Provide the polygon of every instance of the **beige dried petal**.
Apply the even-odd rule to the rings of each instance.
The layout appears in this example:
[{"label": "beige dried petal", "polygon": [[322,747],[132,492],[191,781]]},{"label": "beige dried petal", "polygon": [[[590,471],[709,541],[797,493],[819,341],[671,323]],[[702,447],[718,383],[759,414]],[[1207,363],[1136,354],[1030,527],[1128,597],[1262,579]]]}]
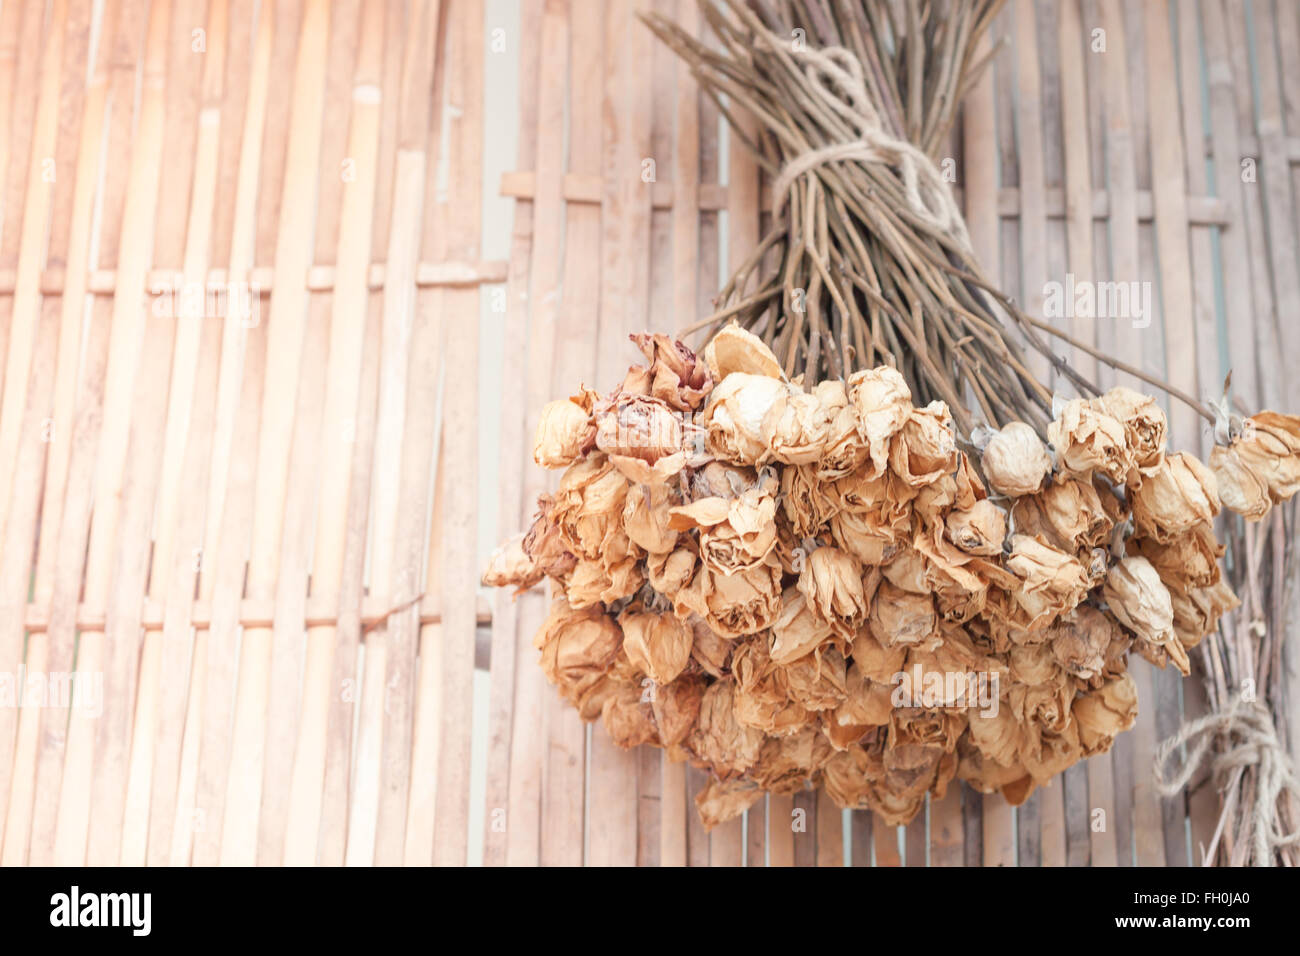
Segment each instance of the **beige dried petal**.
[{"label": "beige dried petal", "polygon": [[654,721],[651,706],[640,688],[634,684],[620,684],[617,690],[605,698],[602,708],[602,721],[610,738],[617,746],[626,749],[658,741],[656,725]]},{"label": "beige dried petal", "polygon": [[781,571],[779,567],[764,565],[731,574],[716,573],[702,563],[691,583],[679,591],[675,598],[675,606],[679,617],[691,612],[701,615],[715,632],[724,637],[735,638],[754,633],[770,627],[780,610]]},{"label": "beige dried petal", "polygon": [[952,421],[947,405],[941,401],[934,401],[924,408],[911,410],[890,444],[889,461],[891,470],[910,486],[919,487],[931,484],[943,476],[954,474],[958,464],[958,455]]},{"label": "beige dried petal", "polygon": [[734,710],[734,683],[730,680],[720,680],[711,685],[704,693],[696,726],[687,740],[687,746],[704,767],[710,770],[721,780],[738,776],[750,768],[758,759],[764,736],[763,732],[738,724]]},{"label": "beige dried petal", "polygon": [[707,449],[720,460],[743,465],[761,465],[772,459],[764,423],[775,406],[786,401],[790,393],[790,386],[777,378],[737,372],[729,375],[713,388],[699,423],[707,429]]},{"label": "beige dried petal", "polygon": [[781,470],[781,494],[782,510],[789,520],[792,531],[800,539],[818,534],[840,507],[828,489],[817,476],[815,466],[790,466]]},{"label": "beige dried petal", "polygon": [[776,499],[765,489],[753,488],[733,498],[709,497],[671,508],[669,514],[669,528],[678,531],[699,530],[700,556],[705,565],[723,574],[754,569],[766,561],[776,543]]},{"label": "beige dried petal", "polygon": [[659,739],[664,748],[682,744],[696,724],[706,686],[701,676],[697,674],[685,673],[669,684],[643,687],[642,696],[649,698]]},{"label": "beige dried petal", "polygon": [[711,778],[694,799],[704,830],[708,832],[720,824],[740,816],[764,795],[764,790],[751,781],[745,780],[722,781]]},{"label": "beige dried petal", "polygon": [[1011,537],[1011,552],[1006,562],[1007,569],[1020,578],[1021,586],[1012,596],[1026,615],[1029,629],[1044,627],[1061,615],[1079,604],[1090,588],[1090,582],[1084,566],[1072,555],[1053,548],[1039,540],[1025,535],[1018,534]]},{"label": "beige dried petal", "polygon": [[1167,420],[1155,397],[1143,394],[1122,386],[1116,386],[1094,400],[1094,404],[1103,409],[1121,423],[1125,429],[1126,442],[1135,466],[1141,475],[1146,475],[1162,461],[1167,441]]},{"label": "beige dried petal", "polygon": [[699,408],[714,383],[707,366],[683,343],[663,334],[637,333],[629,336],[650,363],[647,367],[634,367],[625,381],[623,391],[629,393],[634,385],[646,384],[637,394],[648,395],[665,402],[679,411],[688,412]]},{"label": "beige dried petal", "polygon": [[752,333],[736,325],[729,325],[720,330],[703,350],[702,356],[716,385],[735,372],[780,379],[784,377],[780,364],[772,352],[761,339]]},{"label": "beige dried petal", "polygon": [[567,467],[584,455],[591,446],[595,430],[590,407],[585,408],[573,399],[563,399],[550,402],[543,407],[537,428],[533,452],[534,461],[543,467],[550,468]]},{"label": "beige dried petal", "polygon": [[969,509],[950,511],[944,523],[945,532],[949,541],[966,553],[991,557],[1000,554],[1007,531],[1006,514],[988,499],[975,502]]},{"label": "beige dried petal", "polygon": [[1049,425],[1048,438],[1056,452],[1057,460],[1063,469],[1087,478],[1094,471],[1102,473],[1114,484],[1123,484],[1134,466],[1128,447],[1124,425],[1112,415],[1083,399],[1076,399],[1065,403],[1058,417]]},{"label": "beige dried petal", "polygon": [[542,579],[544,573],[526,553],[523,546],[524,534],[520,533],[509,538],[495,549],[490,557],[481,579],[482,584],[489,587],[501,587],[514,586],[517,594],[532,587]]},{"label": "beige dried petal", "polygon": [[1073,702],[1073,715],[1078,728],[1080,742],[1085,755],[1090,756],[1107,751],[1116,735],[1131,728],[1135,723],[1138,712],[1137,688],[1129,674],[1124,673],[1093,690],[1078,695]]},{"label": "beige dried petal", "polygon": [[817,615],[845,640],[850,641],[865,622],[868,609],[868,598],[863,587],[863,570],[859,562],[847,552],[831,547],[819,547],[809,554],[796,585]]},{"label": "beige dried petal", "polygon": [[720,678],[729,673],[731,654],[736,645],[733,640],[725,638],[713,631],[703,619],[695,618],[689,622],[693,635],[692,656],[703,672],[715,678]]},{"label": "beige dried petal", "polygon": [[833,631],[831,624],[822,618],[799,590],[790,587],[782,596],[780,614],[772,624],[771,658],[778,663],[789,663],[809,653],[831,638]]},{"label": "beige dried petal", "polygon": [[623,631],[623,649],[631,663],[660,685],[672,682],[683,670],[691,658],[693,638],[691,630],[673,615],[634,611],[624,610],[618,619]]},{"label": "beige dried petal", "polygon": [[861,437],[866,444],[871,465],[867,477],[876,478],[883,473],[887,465],[891,439],[902,427],[912,409],[911,392],[901,374],[889,366],[854,372],[847,381],[848,397],[857,412]]},{"label": "beige dried petal", "polygon": [[661,553],[673,550],[677,542],[678,533],[669,527],[669,508],[675,499],[670,489],[665,485],[637,484],[628,488],[622,514],[624,531],[632,542],[648,552]]},{"label": "beige dried petal", "polygon": [[1052,469],[1052,459],[1041,439],[1031,426],[1022,422],[1011,422],[993,434],[982,454],[981,466],[991,488],[999,494],[1014,497],[1036,494]]},{"label": "beige dried petal", "polygon": [[774,459],[786,464],[803,465],[817,463],[823,456],[825,445],[829,439],[834,413],[825,407],[816,394],[805,393],[792,386],[785,396],[773,404],[763,422],[763,436]]},{"label": "beige dried petal", "polygon": [[846,383],[836,380],[818,383],[812,391],[821,403],[829,421],[822,456],[815,464],[817,478],[823,481],[832,481],[855,472],[867,461],[869,453],[868,445],[862,436],[857,408],[849,401]]},{"label": "beige dried petal", "polygon": [[1169,591],[1160,579],[1156,570],[1147,559],[1139,556],[1130,556],[1116,563],[1109,572],[1103,590],[1103,596],[1115,618],[1142,642],[1169,654],[1182,673],[1189,674],[1190,666],[1184,649],[1177,639],[1173,626],[1173,610]]},{"label": "beige dried petal", "polygon": [[937,617],[932,600],[928,595],[907,593],[884,580],[876,590],[868,620],[871,634],[882,646],[890,648],[907,647],[932,647],[938,644]]},{"label": "beige dried petal", "polygon": [[1220,509],[1217,482],[1212,472],[1194,456],[1184,453],[1167,456],[1161,463],[1150,470],[1139,486],[1131,491],[1130,497],[1135,525],[1139,531],[1163,543],[1203,523],[1211,521]]},{"label": "beige dried petal", "polygon": [[1211,452],[1210,465],[1216,479],[1216,484],[1223,506],[1251,521],[1259,521],[1268,514],[1273,504],[1266,477],[1249,466],[1236,446],[1226,446],[1216,445]]},{"label": "beige dried petal", "polygon": [[659,593],[671,599],[692,580],[695,572],[696,560],[695,554],[687,548],[678,548],[673,551],[646,555],[646,573],[651,586]]}]

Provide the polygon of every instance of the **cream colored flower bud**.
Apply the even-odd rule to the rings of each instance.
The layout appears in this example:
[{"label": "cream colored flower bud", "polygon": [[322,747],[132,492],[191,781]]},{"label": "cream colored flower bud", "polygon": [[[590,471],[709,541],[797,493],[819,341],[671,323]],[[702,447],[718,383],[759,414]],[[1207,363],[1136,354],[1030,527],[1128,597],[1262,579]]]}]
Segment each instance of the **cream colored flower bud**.
[{"label": "cream colored flower bud", "polygon": [[1044,444],[1031,426],[1022,422],[1011,422],[993,435],[982,454],[981,465],[991,488],[999,494],[1015,497],[1037,493],[1052,468],[1052,460]]},{"label": "cream colored flower bud", "polygon": [[564,399],[550,402],[542,410],[535,438],[533,456],[536,463],[547,468],[559,468],[568,466],[582,456],[589,447],[594,434],[594,427],[590,413],[572,400]]}]

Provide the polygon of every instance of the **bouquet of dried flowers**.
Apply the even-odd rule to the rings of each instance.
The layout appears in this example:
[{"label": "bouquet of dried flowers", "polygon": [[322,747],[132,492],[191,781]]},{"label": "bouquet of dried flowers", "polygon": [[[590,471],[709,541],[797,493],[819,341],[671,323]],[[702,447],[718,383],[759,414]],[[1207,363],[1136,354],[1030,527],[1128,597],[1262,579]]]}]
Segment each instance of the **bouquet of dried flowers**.
[{"label": "bouquet of dried flowers", "polygon": [[[587,387],[543,409],[533,452],[538,465],[565,471],[529,529],[497,550],[483,581],[526,590],[549,578],[554,603],[535,641],[546,676],[587,721],[599,718],[619,745],[652,744],[711,772],[696,802],[706,827],[740,814],[761,796],[820,784],[840,807],[869,808],[889,824],[905,823],[956,779],[1018,803],[1076,761],[1106,751],[1138,713],[1128,653],[1190,674],[1192,652],[1240,602],[1223,571],[1214,521],[1224,507],[1256,522],[1300,490],[1300,418],[1266,411],[1245,419],[1206,405],[1024,313],[982,276],[957,209],[931,158],[982,65],[973,51],[1001,0],[908,3],[702,2],[718,46],[706,46],[659,17],[647,22],[683,58],[726,116],[743,109],[759,121],[757,141],[734,129],[773,178],[773,226],[720,294],[718,311],[684,331],[708,335],[702,353],[661,334],[632,337],[646,359],[604,396]],[[1167,449],[1167,418],[1155,398],[1120,386],[1104,392],[1053,352],[1043,335],[1056,336],[1197,409],[1221,438],[1208,463]],[[1255,859],[1296,851],[1289,765],[1257,772]],[[1081,397],[1062,400],[1030,372],[1024,347],[1040,352]],[[1183,786],[1210,743],[1203,740],[1171,785]],[[1239,724],[1241,700],[1215,700]],[[788,42],[798,24],[810,25],[807,43]]]}]

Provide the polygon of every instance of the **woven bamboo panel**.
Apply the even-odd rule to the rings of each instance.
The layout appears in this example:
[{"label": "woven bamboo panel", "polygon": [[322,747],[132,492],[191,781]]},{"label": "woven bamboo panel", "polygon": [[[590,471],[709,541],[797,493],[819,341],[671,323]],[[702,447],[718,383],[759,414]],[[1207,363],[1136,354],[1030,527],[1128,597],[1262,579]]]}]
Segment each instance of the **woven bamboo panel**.
[{"label": "woven bamboo panel", "polygon": [[[5,1],[0,7],[0,842],[3,864],[251,864],[1088,865],[1198,863],[1218,811],[1211,787],[1161,801],[1149,780],[1157,742],[1206,706],[1199,684],[1135,664],[1143,706],[1136,730],[1017,809],[958,788],[906,828],[887,828],[809,792],[761,801],[744,818],[705,834],[690,803],[701,775],[648,749],[624,753],[578,719],[543,682],[530,641],[546,610],[540,590],[514,600],[478,588],[479,538],[522,528],[550,480],[528,457],[537,409],[582,380],[607,389],[634,357],[629,331],[672,331],[706,311],[726,269],[757,243],[768,202],[756,162],[729,139],[715,107],[636,17],[651,8],[699,30],[695,0],[98,0]],[[1011,0],[994,28],[995,66],[967,101],[948,156],[977,250],[1011,292],[1041,311],[1048,281],[1149,281],[1155,289],[1152,324],[1060,319],[1063,328],[1203,396],[1217,393],[1227,369],[1247,406],[1300,408],[1300,376],[1283,374],[1300,348],[1300,269],[1294,196],[1300,181],[1300,61],[1300,17],[1294,4],[1229,0]],[[512,167],[488,148],[486,90],[507,59],[519,86],[508,98],[518,125]],[[484,204],[499,193],[514,200],[510,237],[485,235]],[[1203,448],[1197,422],[1174,415],[1174,443]],[[1300,707],[1293,707],[1288,739],[1300,741]],[[1300,682],[1292,641],[1286,679]]]}]

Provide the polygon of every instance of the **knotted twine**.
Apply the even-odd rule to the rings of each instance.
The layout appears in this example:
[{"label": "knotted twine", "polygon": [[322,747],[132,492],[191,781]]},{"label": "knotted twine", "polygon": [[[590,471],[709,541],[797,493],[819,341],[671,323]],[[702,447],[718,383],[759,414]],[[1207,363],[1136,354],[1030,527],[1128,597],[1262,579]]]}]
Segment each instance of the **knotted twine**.
[{"label": "knotted twine", "polygon": [[780,213],[796,180],[828,163],[846,161],[879,164],[898,169],[909,208],[913,215],[941,234],[950,236],[966,250],[970,250],[970,241],[962,215],[938,167],[927,154],[908,141],[891,135],[885,128],[867,93],[860,62],[852,52],[842,47],[827,47],[820,50],[805,49],[793,51],[794,56],[805,63],[805,73],[811,87],[835,113],[850,124],[860,138],[806,151],[787,162],[773,184],[774,212]]},{"label": "knotted twine", "polygon": [[[1285,833],[1277,816],[1277,802],[1284,789],[1300,794],[1300,781],[1286,751],[1278,740],[1269,710],[1260,704],[1235,697],[1224,710],[1187,722],[1175,735],[1162,743],[1155,754],[1154,771],[1157,791],[1163,796],[1172,796],[1183,789],[1204,763],[1214,778],[1221,779],[1234,769],[1256,769],[1257,779],[1252,824],[1253,855],[1258,865],[1273,866],[1276,849],[1300,844],[1300,831]],[[1181,746],[1194,742],[1185,762],[1171,780],[1168,774],[1174,753]],[[1228,740],[1227,749],[1208,758],[1211,746],[1220,736]]]}]

